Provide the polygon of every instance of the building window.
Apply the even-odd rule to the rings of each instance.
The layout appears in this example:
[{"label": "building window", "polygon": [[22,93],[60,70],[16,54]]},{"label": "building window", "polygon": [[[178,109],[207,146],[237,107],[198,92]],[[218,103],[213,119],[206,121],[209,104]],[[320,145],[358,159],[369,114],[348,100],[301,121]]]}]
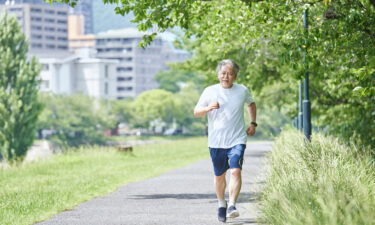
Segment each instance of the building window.
[{"label": "building window", "polygon": [[55,19],[47,18],[45,18],[44,21],[50,23],[55,23]]},{"label": "building window", "polygon": [[63,45],[60,45],[56,48],[60,49],[65,50],[67,49],[67,46]]},{"label": "building window", "polygon": [[32,38],[35,39],[39,40],[42,39],[42,35],[40,35],[32,34]]},{"label": "building window", "polygon": [[43,80],[42,83],[42,87],[46,88],[44,89],[49,89],[49,80]]},{"label": "building window", "polygon": [[129,72],[133,70],[133,68],[131,67],[117,67],[117,72]]},{"label": "building window", "polygon": [[133,87],[117,87],[117,91],[132,91],[133,89]]},{"label": "building window", "polygon": [[54,10],[45,10],[45,13],[48,14],[52,15],[56,13],[55,12]]},{"label": "building window", "polygon": [[67,33],[67,29],[63,28],[58,28],[57,31],[63,33]]},{"label": "building window", "polygon": [[122,58],[121,61],[124,62],[130,62],[134,59],[132,57],[128,57],[126,58]]},{"label": "building window", "polygon": [[123,44],[131,43],[132,42],[130,38],[123,38],[122,41]]},{"label": "building window", "polygon": [[35,12],[40,13],[41,11],[41,9],[35,8],[31,8],[31,12]]},{"label": "building window", "polygon": [[32,45],[32,48],[42,48],[42,44],[36,43],[32,43],[31,47]]},{"label": "building window", "polygon": [[48,40],[55,40],[55,37],[53,36],[46,36],[44,37]]},{"label": "building window", "polygon": [[45,27],[44,30],[47,31],[54,32],[55,30],[55,28],[51,27]]},{"label": "building window", "polygon": [[31,17],[31,20],[34,21],[42,21],[42,18],[40,17]]},{"label": "building window", "polygon": [[31,26],[31,29],[34,30],[38,30],[38,31],[42,30],[42,27],[40,26],[36,26],[35,25]]},{"label": "building window", "polygon": [[67,38],[65,37],[58,37],[58,40],[61,41],[67,41]]},{"label": "building window", "polygon": [[117,81],[132,81],[133,79],[133,77],[117,77]]},{"label": "building window", "polygon": [[67,24],[67,21],[65,20],[57,20],[57,23],[60,24]]},{"label": "building window", "polygon": [[108,94],[108,84],[106,81],[105,84],[104,91],[107,96]]},{"label": "building window", "polygon": [[125,48],[121,51],[123,51],[123,53],[127,53],[132,51],[132,48]]},{"label": "building window", "polygon": [[68,14],[66,12],[58,11],[57,10],[57,14],[62,16],[66,16]]},{"label": "building window", "polygon": [[97,39],[96,43],[98,44],[96,45],[103,45],[107,42],[106,41],[105,39]]},{"label": "building window", "polygon": [[48,45],[47,43],[46,48],[51,49],[55,49],[55,45],[49,44]]},{"label": "building window", "polygon": [[22,11],[22,8],[10,8],[9,11],[13,12]]},{"label": "building window", "polygon": [[42,64],[42,71],[48,71],[49,69],[49,65],[47,64]]},{"label": "building window", "polygon": [[108,78],[109,73],[108,70],[109,69],[108,65],[105,65],[105,78]]}]

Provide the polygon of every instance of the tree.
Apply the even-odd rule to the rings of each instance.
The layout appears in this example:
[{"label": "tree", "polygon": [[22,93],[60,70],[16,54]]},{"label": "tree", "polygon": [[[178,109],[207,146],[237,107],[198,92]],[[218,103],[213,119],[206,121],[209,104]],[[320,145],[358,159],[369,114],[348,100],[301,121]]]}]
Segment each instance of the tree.
[{"label": "tree", "polygon": [[21,31],[16,19],[6,15],[0,17],[0,112],[0,153],[5,159],[11,161],[23,158],[29,148],[32,144],[35,137],[36,125],[37,118],[42,108],[42,106],[38,100],[38,88],[39,82],[37,78],[40,71],[40,67],[35,58],[28,61],[27,56],[28,46],[25,35]]},{"label": "tree", "polygon": [[195,84],[193,85],[200,89],[203,89],[204,79],[204,77],[194,72],[190,71],[184,71],[175,69],[171,69],[171,70],[159,72],[160,73],[156,74],[155,79],[159,84],[159,88],[168,91],[175,93],[179,92],[182,88],[188,84],[190,82]]},{"label": "tree", "polygon": [[160,120],[167,124],[171,124],[176,113],[176,109],[173,94],[167,91],[159,89],[153,89],[155,90],[146,91],[141,94],[136,98],[132,104],[134,121],[131,123],[136,127],[148,128],[152,126],[151,124],[153,121]]},{"label": "tree", "polygon": [[[138,1],[134,0],[103,0],[107,3],[117,4],[116,13],[123,14],[132,12],[140,30],[152,32],[145,37],[145,43],[151,42],[157,33],[176,26],[182,28],[189,39],[187,46],[195,56],[179,69],[187,68],[214,74],[215,63],[224,58],[231,58],[238,62],[242,68],[239,82],[247,84],[256,94],[267,98],[267,94],[263,88],[268,86],[285,87],[285,89],[277,88],[278,93],[273,92],[278,100],[269,104],[294,109],[296,88],[292,88],[304,75],[304,55],[307,49],[307,58],[311,79],[312,116],[316,126],[321,126],[347,140],[351,138],[366,145],[375,146],[375,127],[370,125],[374,119],[375,91],[374,77],[375,47],[375,5],[373,0],[286,0],[225,0],[221,1],[189,0]],[[305,9],[309,10],[310,26],[308,34],[303,28],[302,15]],[[58,0],[67,3],[74,3],[74,0]],[[288,115],[297,114],[295,110]],[[214,77],[209,82],[214,82]]]},{"label": "tree", "polygon": [[114,115],[110,114],[110,109],[106,108],[109,107],[105,101],[100,100],[81,95],[64,96],[62,95],[52,95],[46,94],[42,96],[45,103],[45,108],[39,119],[38,126],[39,130],[49,130],[53,133],[48,138],[63,146],[75,146],[91,144],[103,144],[106,140],[103,132],[116,126],[116,119]]}]

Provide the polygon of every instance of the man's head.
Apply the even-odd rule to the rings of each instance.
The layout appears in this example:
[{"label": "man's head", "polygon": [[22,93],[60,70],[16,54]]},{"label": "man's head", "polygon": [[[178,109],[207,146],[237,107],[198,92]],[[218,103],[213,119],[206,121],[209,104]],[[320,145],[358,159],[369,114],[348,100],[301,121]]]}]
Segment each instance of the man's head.
[{"label": "man's head", "polygon": [[218,78],[222,87],[225,88],[231,88],[236,78],[240,68],[239,67],[235,62],[229,59],[225,59],[218,63],[217,70]]}]

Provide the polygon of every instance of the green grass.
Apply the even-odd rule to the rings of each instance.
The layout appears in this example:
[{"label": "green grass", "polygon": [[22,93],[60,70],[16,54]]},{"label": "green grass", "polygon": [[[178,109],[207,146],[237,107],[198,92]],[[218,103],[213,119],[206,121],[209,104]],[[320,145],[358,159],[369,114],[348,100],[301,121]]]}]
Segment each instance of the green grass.
[{"label": "green grass", "polygon": [[180,140],[185,139],[188,137],[182,136],[112,136],[107,138],[112,141],[131,141],[135,140],[150,141],[161,141]]},{"label": "green grass", "polygon": [[337,139],[319,134],[314,134],[311,144],[305,144],[302,135],[296,131],[286,131],[276,141],[273,150],[270,154],[271,166],[263,195],[262,210],[265,224],[282,225],[348,225],[375,224],[375,167],[370,152],[352,145],[348,146],[340,143]]},{"label": "green grass", "polygon": [[17,225],[30,224],[46,219],[57,213],[73,207],[96,196],[104,195],[115,191],[118,187],[127,183],[145,179],[161,174],[175,168],[181,167],[195,161],[209,157],[205,137],[188,138],[171,142],[135,147],[133,154],[119,152],[112,148],[83,148],[60,155],[56,155],[49,159],[35,163],[24,164],[5,169],[0,169],[0,224],[9,225],[13,224]]}]

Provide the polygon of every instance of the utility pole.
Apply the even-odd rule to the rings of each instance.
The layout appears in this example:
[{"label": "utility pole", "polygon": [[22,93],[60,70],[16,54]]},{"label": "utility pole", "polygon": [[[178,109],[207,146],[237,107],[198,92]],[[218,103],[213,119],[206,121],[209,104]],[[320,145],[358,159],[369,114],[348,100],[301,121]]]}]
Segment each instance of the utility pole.
[{"label": "utility pole", "polygon": [[304,90],[303,111],[303,128],[305,137],[307,140],[311,140],[311,106],[309,98],[309,76],[307,55],[308,51],[307,52],[308,42],[308,9],[305,9],[304,14],[304,18],[305,38],[306,36],[305,43],[305,50],[304,59],[305,69]]}]

